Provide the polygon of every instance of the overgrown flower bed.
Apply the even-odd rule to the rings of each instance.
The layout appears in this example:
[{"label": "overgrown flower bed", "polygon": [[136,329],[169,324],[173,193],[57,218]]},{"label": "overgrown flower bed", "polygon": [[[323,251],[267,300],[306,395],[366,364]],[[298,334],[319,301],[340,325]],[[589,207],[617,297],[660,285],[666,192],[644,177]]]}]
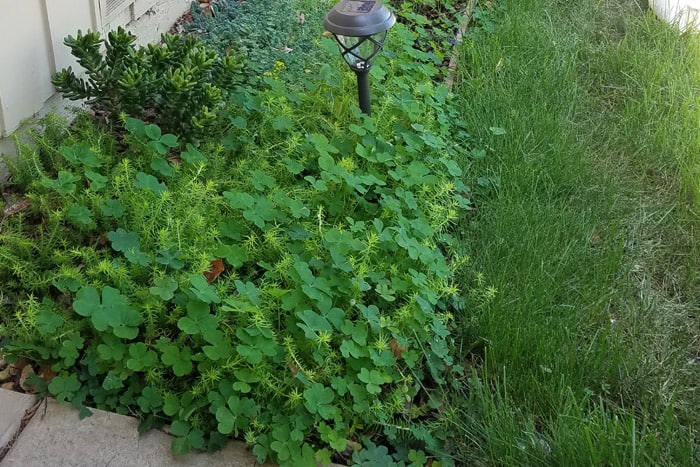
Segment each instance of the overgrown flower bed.
[{"label": "overgrown flower bed", "polygon": [[[144,430],[170,423],[174,452],[220,448],[229,437],[244,438],[258,458],[295,466],[344,461],[362,465],[450,465],[445,445],[451,420],[440,398],[445,387],[459,385],[465,371],[454,359],[453,326],[457,315],[466,312],[453,275],[464,264],[449,228],[470,205],[468,188],[462,181],[466,133],[446,89],[432,81],[438,72],[435,55],[415,48],[418,33],[398,24],[391,34],[387,60],[373,72],[376,99],[373,118],[362,115],[354,104],[354,80],[340,63],[322,66],[300,93],[290,92],[272,72],[256,87],[240,86],[233,90],[215,128],[195,146],[153,124],[124,114],[108,129],[82,113],[71,126],[51,116],[31,144],[21,144],[19,160],[13,167],[12,187],[31,205],[0,222],[0,281],[5,299],[0,306],[0,344],[8,359],[23,357],[51,366],[54,377],[47,382],[34,377],[32,385],[89,413],[88,406],[140,416]],[[329,52],[336,46],[325,38],[320,46]]]}]

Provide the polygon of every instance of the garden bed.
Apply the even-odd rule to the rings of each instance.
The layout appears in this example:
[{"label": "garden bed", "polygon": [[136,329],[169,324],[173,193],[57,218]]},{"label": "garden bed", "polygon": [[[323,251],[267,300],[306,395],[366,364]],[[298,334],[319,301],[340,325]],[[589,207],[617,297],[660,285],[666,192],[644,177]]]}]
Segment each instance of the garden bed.
[{"label": "garden bed", "polygon": [[[448,465],[449,416],[441,399],[447,387],[461,386],[466,371],[454,358],[453,326],[464,305],[454,273],[465,264],[450,228],[471,204],[466,174],[467,132],[446,88],[436,83],[444,60],[436,51],[434,35],[416,26],[424,17],[412,13],[412,27],[400,24],[393,29],[384,60],[374,71],[376,100],[374,117],[363,116],[354,104],[354,81],[338,58],[334,41],[303,29],[322,12],[312,9],[286,29],[286,42],[306,52],[298,56],[277,51],[274,33],[262,48],[253,35],[215,33],[218,18],[260,5],[220,2],[206,34],[196,11],[193,16],[200,39],[170,39],[164,48],[132,49],[127,37],[117,34],[109,39],[105,60],[100,55],[98,37],[76,36],[74,49],[99,86],[91,90],[66,73],[57,79],[65,93],[87,92],[110,113],[107,126],[82,113],[71,126],[56,117],[45,118],[33,144],[21,144],[7,192],[13,191],[0,224],[0,279],[4,300],[0,306],[0,344],[8,361],[19,368],[22,356],[37,364],[35,371],[50,367],[53,378],[32,378],[33,387],[88,412],[87,405],[120,413],[138,413],[144,430],[171,422],[174,450],[217,449],[230,437],[246,440],[261,461],[268,458],[286,465],[327,463],[331,460],[380,465]],[[240,65],[237,56],[246,56],[245,79],[222,80],[220,70]],[[114,82],[100,74],[106,65],[123,74]]]}]

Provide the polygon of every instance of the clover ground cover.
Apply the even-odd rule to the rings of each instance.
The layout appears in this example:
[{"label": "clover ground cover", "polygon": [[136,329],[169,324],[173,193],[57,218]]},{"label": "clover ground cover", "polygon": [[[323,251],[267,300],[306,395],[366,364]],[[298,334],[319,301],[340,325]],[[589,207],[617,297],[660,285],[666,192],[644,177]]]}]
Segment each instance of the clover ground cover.
[{"label": "clover ground cover", "polygon": [[[446,89],[434,83],[440,61],[432,52],[413,48],[419,34],[404,25],[396,26],[386,54],[393,59],[375,70],[375,117],[362,116],[354,105],[354,81],[341,63],[323,64],[301,90],[291,90],[274,73],[228,90],[226,105],[218,108],[206,131],[193,140],[161,129],[155,116],[112,113],[112,128],[99,125],[84,113],[71,126],[53,116],[46,119],[33,144],[21,144],[11,184],[30,203],[27,209],[2,219],[0,276],[7,299],[0,313],[0,332],[6,359],[25,357],[50,366],[55,375],[50,381],[34,380],[36,391],[48,392],[88,413],[87,405],[140,416],[143,430],[171,423],[175,452],[219,448],[230,436],[246,440],[260,460],[271,459],[286,465],[315,465],[336,460],[377,465],[451,465],[446,447],[447,423],[441,412],[446,387],[460,386],[464,368],[455,358],[454,323],[464,306],[454,273],[465,265],[450,229],[463,211],[471,207],[462,161],[466,131]],[[206,82],[205,64],[193,59],[179,64]],[[163,77],[177,81],[180,72],[160,74],[150,85],[157,102]],[[146,52],[125,46],[122,56],[138,65]],[[319,36],[316,45],[329,53],[336,45]],[[206,45],[190,41],[203,57],[210,56]],[[167,47],[151,54],[167,58]]]}]

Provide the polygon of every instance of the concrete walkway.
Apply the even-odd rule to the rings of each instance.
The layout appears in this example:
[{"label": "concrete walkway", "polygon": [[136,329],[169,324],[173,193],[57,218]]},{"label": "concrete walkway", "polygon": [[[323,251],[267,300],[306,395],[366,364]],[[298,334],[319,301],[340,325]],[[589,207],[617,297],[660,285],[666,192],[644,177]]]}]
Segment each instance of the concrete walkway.
[{"label": "concrete walkway", "polygon": [[138,421],[134,418],[96,410],[91,417],[80,420],[76,408],[59,404],[50,398],[45,405],[34,396],[0,389],[0,467],[149,467],[172,466],[200,467],[251,467],[260,465],[241,442],[229,442],[226,448],[213,454],[191,453],[185,456],[174,456],[170,449],[171,437],[162,431],[153,430],[141,435],[137,431]]}]

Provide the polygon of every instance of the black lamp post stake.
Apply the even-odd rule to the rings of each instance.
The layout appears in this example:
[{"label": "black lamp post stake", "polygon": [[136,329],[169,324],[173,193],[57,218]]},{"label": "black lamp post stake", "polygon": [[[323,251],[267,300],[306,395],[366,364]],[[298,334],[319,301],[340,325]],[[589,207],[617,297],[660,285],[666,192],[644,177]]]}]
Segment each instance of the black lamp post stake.
[{"label": "black lamp post stake", "polygon": [[361,71],[356,71],[359,102],[359,106],[363,113],[367,115],[371,115],[371,97],[369,79],[369,70],[365,70]]},{"label": "black lamp post stake", "polygon": [[335,36],[339,46],[341,54],[349,66],[357,74],[359,104],[363,113],[371,115],[371,103],[369,81],[369,73],[375,57],[381,50],[386,37],[387,30],[395,24],[395,16],[385,5],[378,0],[341,0],[326,16],[324,20],[324,27]]}]

